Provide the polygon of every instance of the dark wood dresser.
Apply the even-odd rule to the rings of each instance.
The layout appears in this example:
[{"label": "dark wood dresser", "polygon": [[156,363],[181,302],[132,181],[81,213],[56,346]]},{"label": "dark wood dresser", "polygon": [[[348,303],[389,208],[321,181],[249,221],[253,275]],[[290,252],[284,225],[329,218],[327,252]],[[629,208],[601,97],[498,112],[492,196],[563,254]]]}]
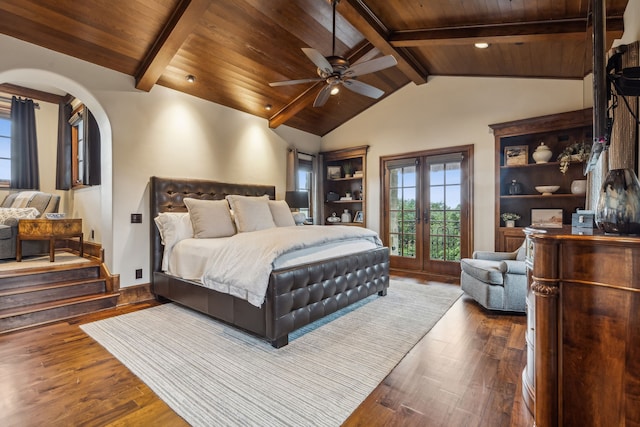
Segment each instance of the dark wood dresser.
[{"label": "dark wood dresser", "polygon": [[640,426],[640,237],[608,236],[593,230],[593,235],[579,235],[579,229],[566,228],[543,232],[527,229],[527,266],[529,279],[527,301],[528,330],[527,335],[528,356],[523,375],[523,392],[525,401],[534,415],[538,427],[561,426]]}]

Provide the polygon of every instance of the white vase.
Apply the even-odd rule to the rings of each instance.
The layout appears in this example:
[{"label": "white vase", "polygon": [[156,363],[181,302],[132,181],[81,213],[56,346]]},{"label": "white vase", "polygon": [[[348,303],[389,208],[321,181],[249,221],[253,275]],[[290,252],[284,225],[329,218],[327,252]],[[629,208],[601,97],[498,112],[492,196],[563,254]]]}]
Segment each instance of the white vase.
[{"label": "white vase", "polygon": [[549,147],[544,144],[544,142],[541,142],[532,155],[533,158],[536,163],[547,163],[552,156],[552,152]]},{"label": "white vase", "polygon": [[341,222],[343,223],[347,223],[351,222],[351,215],[348,209],[345,209],[342,215],[341,216]]},{"label": "white vase", "polygon": [[511,228],[515,227],[515,220],[509,220],[505,221],[505,223],[506,227]]},{"label": "white vase", "polygon": [[573,180],[571,184],[571,193],[574,194],[579,195],[586,194],[587,184],[587,180]]}]

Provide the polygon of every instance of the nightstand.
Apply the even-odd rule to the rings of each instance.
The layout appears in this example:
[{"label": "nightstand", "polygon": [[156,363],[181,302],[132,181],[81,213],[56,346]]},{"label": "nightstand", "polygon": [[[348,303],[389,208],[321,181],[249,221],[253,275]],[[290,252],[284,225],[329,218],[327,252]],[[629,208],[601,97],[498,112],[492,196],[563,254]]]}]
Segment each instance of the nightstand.
[{"label": "nightstand", "polygon": [[42,218],[38,219],[20,219],[18,222],[18,228],[16,254],[16,261],[20,262],[22,258],[22,241],[27,240],[49,240],[49,254],[50,262],[55,262],[55,240],[67,238],[79,238],[79,253],[82,258],[83,254],[83,244],[82,219],[69,219],[65,218],[59,219],[51,219]]}]

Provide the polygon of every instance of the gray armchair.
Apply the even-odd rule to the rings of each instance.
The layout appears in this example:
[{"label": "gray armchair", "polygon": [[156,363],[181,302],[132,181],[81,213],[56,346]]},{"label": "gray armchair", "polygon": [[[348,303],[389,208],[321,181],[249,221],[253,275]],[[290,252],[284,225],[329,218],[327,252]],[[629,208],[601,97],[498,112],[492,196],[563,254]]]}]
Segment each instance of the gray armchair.
[{"label": "gray armchair", "polygon": [[[18,218],[6,218],[0,225],[0,259],[16,258],[17,227],[18,223]],[[38,192],[30,198],[25,207],[35,207],[43,218],[46,213],[58,212],[60,196],[48,193]],[[48,241],[36,241],[23,241],[22,255],[25,256],[48,253],[49,249]],[[8,194],[0,205],[0,208],[8,208],[15,207],[15,202],[19,193]]]},{"label": "gray armchair", "polygon": [[471,258],[461,259],[461,289],[484,307],[490,310],[495,310],[515,312],[525,312],[525,304],[527,288],[527,280],[525,264],[525,249],[524,244],[515,252],[496,252],[476,251]]}]

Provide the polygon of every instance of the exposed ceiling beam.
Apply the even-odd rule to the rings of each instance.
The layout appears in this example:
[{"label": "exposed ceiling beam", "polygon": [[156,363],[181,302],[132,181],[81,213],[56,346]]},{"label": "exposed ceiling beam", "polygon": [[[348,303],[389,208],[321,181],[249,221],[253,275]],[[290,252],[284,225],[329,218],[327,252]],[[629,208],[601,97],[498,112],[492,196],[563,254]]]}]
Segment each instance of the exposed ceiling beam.
[{"label": "exposed ceiling beam", "polygon": [[389,31],[374,13],[364,4],[362,0],[343,0],[338,4],[337,9],[342,16],[362,34],[368,41],[385,55],[393,55],[398,62],[397,68],[403,72],[406,76],[416,84],[422,84],[427,82],[428,73],[408,51],[402,48],[396,48],[388,42]]},{"label": "exposed ceiling beam", "polygon": [[269,128],[275,128],[287,122],[287,121],[312,103],[321,87],[327,83],[324,82],[317,82],[307,89],[290,103],[286,105],[269,119]]},{"label": "exposed ceiling beam", "polygon": [[[502,43],[522,43],[547,41],[560,38],[567,40],[571,39],[582,40],[590,36],[589,24],[586,18],[515,23],[492,25],[466,26],[451,28],[442,28],[395,32],[390,37],[390,42],[393,47],[401,48],[427,46],[471,44],[480,41],[497,44]],[[607,30],[611,32],[622,32],[624,27],[622,17],[612,17],[607,20]]]},{"label": "exposed ceiling beam", "polygon": [[136,82],[136,88],[141,90],[148,91],[153,87],[184,42],[193,31],[208,8],[212,0],[182,0],[178,5],[153,45],[146,55],[142,62],[139,71],[135,74]]},{"label": "exposed ceiling beam", "polygon": [[41,101],[57,104],[66,100],[66,95],[60,95],[44,91],[34,89],[8,83],[0,84],[0,92]]}]

